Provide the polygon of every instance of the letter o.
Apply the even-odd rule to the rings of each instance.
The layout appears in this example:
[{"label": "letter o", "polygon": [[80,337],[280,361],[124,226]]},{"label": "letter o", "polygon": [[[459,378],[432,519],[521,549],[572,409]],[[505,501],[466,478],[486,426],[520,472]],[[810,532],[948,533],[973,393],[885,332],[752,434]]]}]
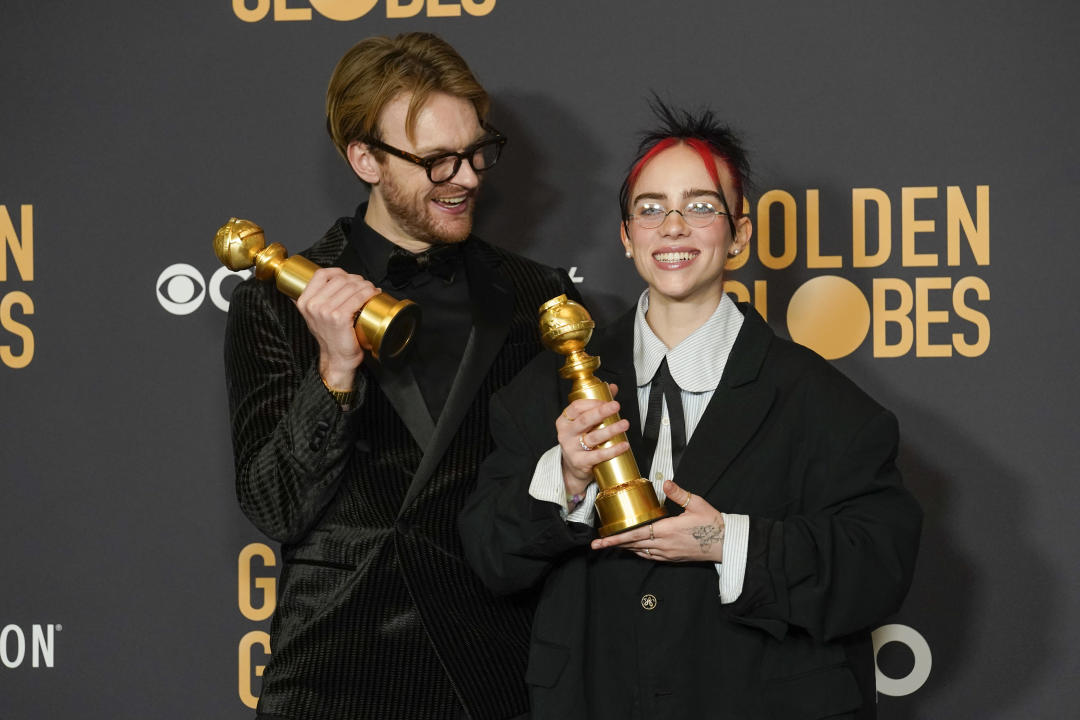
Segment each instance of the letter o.
[{"label": "letter o", "polygon": [[330,19],[338,21],[353,21],[365,15],[373,9],[378,0],[309,0],[311,6],[322,15]]},{"label": "letter o", "polygon": [[[879,628],[872,633],[877,691],[883,694],[896,697],[909,695],[921,688],[930,675],[932,664],[932,655],[928,644],[922,635],[910,627],[898,624],[889,624]],[[910,673],[902,678],[892,678],[884,674],[877,665],[877,658],[880,648],[891,642],[899,642],[905,645],[913,652],[914,664]]]},{"label": "letter o", "polygon": [[224,312],[228,312],[230,305],[230,301],[225,298],[221,291],[221,286],[225,278],[235,275],[243,279],[247,279],[252,275],[252,271],[248,269],[233,271],[223,265],[215,271],[211,277],[209,288],[209,295],[214,305]]},{"label": "letter o", "polygon": [[[0,660],[6,668],[13,669],[21,665],[25,656],[26,643],[25,636],[22,631],[17,625],[9,624],[0,631]],[[17,651],[14,660],[9,657],[8,650],[8,635],[15,634]]]}]

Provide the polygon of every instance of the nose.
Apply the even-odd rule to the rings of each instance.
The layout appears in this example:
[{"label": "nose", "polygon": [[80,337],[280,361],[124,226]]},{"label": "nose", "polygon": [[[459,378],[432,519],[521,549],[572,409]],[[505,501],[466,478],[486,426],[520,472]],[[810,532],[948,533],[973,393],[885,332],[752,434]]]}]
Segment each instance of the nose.
[{"label": "nose", "polygon": [[658,228],[662,236],[683,236],[689,233],[690,227],[686,222],[682,212],[676,209],[671,209],[665,216],[659,228]]},{"label": "nose", "polygon": [[467,189],[474,189],[479,186],[480,180],[479,176],[467,160],[462,159],[457,172],[445,182],[456,184]]}]

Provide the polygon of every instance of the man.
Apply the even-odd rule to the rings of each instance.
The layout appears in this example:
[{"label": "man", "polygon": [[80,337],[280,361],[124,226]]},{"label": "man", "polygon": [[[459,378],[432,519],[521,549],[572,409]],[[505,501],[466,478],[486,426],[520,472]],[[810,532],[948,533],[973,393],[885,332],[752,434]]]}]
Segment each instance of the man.
[{"label": "man", "polygon": [[[603,359],[596,376],[622,389],[617,402],[582,398],[566,403],[569,381],[558,383],[556,355],[539,356],[491,402],[496,451],[486,462],[461,521],[468,558],[491,587],[510,593],[543,586],[534,621],[528,670],[533,720],[644,720],[648,718],[874,718],[875,704],[871,631],[899,607],[911,580],[921,525],[921,508],[903,486],[896,465],[897,420],[817,354],[776,336],[750,304],[737,304],[723,292],[727,261],[747,249],[752,221],[740,212],[749,165],[738,138],[711,115],[672,111],[657,102],[660,126],[645,137],[621,191],[620,247],[648,286],[627,314],[594,334],[586,351]],[[623,533],[597,538],[595,466],[631,448],[667,509],[668,517]],[[617,411],[624,419],[600,425]]]},{"label": "man", "polygon": [[[506,140],[485,122],[489,97],[453,48],[431,34],[414,33],[364,40],[344,55],[332,75],[327,96],[327,123],[333,142],[371,193],[353,217],[341,219],[303,255],[322,266],[295,304],[266,284],[247,281],[234,290],[226,337],[226,360],[240,505],[253,524],[282,544],[283,570],[258,712],[266,720],[386,718],[514,718],[528,709],[523,679],[531,606],[525,598],[499,598],[488,592],[465,564],[454,520],[475,482],[478,464],[489,450],[487,399],[541,350],[536,327],[537,306],[572,287],[567,275],[494,247],[469,234],[482,172],[494,165]],[[380,288],[421,305],[424,319],[405,364],[382,364],[356,342],[354,316]]]}]

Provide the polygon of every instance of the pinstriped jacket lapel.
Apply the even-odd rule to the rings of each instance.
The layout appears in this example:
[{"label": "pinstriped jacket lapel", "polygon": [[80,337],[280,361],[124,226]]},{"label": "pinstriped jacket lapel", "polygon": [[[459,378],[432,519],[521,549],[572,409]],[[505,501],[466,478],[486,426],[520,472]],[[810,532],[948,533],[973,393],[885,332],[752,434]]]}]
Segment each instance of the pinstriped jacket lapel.
[{"label": "pinstriped jacket lapel", "polygon": [[435,427],[430,444],[424,447],[424,455],[411,483],[402,506],[404,512],[431,478],[473,402],[480,386],[486,376],[508,333],[513,313],[514,293],[511,285],[503,279],[497,271],[497,258],[478,241],[465,243],[463,249],[472,309],[473,327],[444,408]]}]

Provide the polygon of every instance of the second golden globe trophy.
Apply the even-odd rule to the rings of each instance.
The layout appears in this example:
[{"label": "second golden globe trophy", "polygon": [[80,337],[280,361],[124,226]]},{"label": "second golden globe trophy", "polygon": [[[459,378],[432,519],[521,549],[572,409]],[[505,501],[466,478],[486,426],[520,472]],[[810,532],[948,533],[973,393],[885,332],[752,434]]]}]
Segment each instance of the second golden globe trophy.
[{"label": "second golden globe trophy", "polygon": [[[262,228],[251,221],[232,218],[216,232],[213,244],[216,257],[231,270],[238,271],[254,266],[256,278],[263,281],[274,280],[279,291],[294,299],[298,298],[320,266],[301,256],[288,256],[285,248],[279,242],[266,246]],[[366,302],[355,319],[354,330],[360,346],[370,351],[383,363],[400,357],[420,324],[420,308],[410,300],[397,300],[385,293],[380,293]]]},{"label": "second golden globe trophy", "polygon": [[[539,322],[542,343],[548,348],[568,358],[559,372],[561,377],[573,380],[569,401],[583,398],[610,401],[612,397],[608,384],[592,375],[600,365],[600,359],[585,352],[584,348],[590,338],[595,325],[585,308],[561,294],[541,306]],[[598,533],[602,538],[655,521],[666,514],[650,482],[642,477],[632,452],[628,451],[594,466],[593,475],[600,489],[594,505],[600,522]],[[627,440],[624,432],[606,442],[600,447],[608,447]],[[601,428],[621,420],[617,414],[606,418],[600,424]]]}]

